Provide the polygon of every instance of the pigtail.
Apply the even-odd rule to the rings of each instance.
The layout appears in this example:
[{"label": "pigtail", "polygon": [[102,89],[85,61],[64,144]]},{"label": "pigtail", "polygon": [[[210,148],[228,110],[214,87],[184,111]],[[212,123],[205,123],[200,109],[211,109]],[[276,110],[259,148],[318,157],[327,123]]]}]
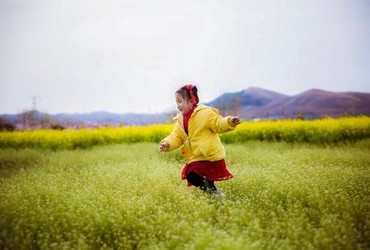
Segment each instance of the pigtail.
[{"label": "pigtail", "polygon": [[[190,84],[189,84],[185,86],[186,88],[189,92],[190,98],[188,99],[191,99],[193,104],[196,105],[199,101],[197,95],[196,97],[197,93],[197,90],[196,86],[194,86]],[[194,93],[195,91],[196,93]]]}]

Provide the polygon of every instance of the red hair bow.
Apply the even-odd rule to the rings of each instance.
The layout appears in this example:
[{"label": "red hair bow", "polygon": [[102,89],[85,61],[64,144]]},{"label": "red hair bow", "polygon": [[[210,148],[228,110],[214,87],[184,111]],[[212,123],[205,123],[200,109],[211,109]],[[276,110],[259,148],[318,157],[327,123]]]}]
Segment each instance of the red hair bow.
[{"label": "red hair bow", "polygon": [[192,102],[194,105],[197,103],[197,99],[194,94],[193,91],[193,87],[195,87],[191,84],[187,84],[189,85],[186,85],[186,89],[189,90]]}]

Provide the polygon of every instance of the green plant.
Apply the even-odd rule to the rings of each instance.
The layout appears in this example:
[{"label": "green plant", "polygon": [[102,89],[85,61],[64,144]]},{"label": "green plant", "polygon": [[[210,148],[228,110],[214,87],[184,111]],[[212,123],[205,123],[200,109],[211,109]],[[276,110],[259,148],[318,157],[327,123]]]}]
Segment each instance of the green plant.
[{"label": "green plant", "polygon": [[226,195],[220,200],[192,187],[188,188],[179,173],[184,162],[179,152],[163,154],[157,152],[157,143],[139,143],[115,145],[70,151],[55,151],[39,149],[0,149],[0,249],[101,249],[306,249],[310,248],[323,249],[368,249],[370,245],[370,160],[368,156],[370,140],[363,141],[348,144],[326,145],[255,142],[226,145],[227,163],[235,175],[234,179],[218,183]]}]

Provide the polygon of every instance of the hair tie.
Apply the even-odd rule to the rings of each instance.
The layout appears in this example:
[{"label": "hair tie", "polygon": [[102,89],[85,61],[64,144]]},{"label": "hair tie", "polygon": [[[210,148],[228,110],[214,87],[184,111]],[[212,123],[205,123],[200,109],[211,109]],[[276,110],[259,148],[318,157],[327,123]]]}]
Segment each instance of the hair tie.
[{"label": "hair tie", "polygon": [[195,87],[191,84],[187,84],[189,85],[186,85],[186,89],[189,90],[191,98],[191,99],[194,106],[197,102],[197,99],[194,94],[193,91],[193,87]]}]

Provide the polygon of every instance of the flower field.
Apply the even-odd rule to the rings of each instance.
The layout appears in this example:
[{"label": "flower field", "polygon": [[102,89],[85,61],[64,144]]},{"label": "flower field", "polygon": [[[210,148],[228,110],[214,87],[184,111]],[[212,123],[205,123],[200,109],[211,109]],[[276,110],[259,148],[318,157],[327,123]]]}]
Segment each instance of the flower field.
[{"label": "flower field", "polygon": [[62,130],[34,130],[10,132],[0,132],[0,148],[38,148],[58,150],[59,149],[66,149],[89,148],[93,146],[100,145],[143,142],[156,142],[163,138],[167,134],[171,132],[173,125],[152,125],[148,126],[140,126],[114,127],[106,127],[90,129],[86,128],[77,130],[73,129]]},{"label": "flower field", "polygon": [[[267,141],[303,142],[321,144],[354,141],[370,138],[370,117],[363,116],[359,117],[347,117],[335,119],[329,118],[311,121],[297,120],[262,121],[256,122],[247,121],[238,126],[233,132],[222,134],[221,137],[224,143],[241,143],[252,140]],[[66,149],[89,148],[93,146],[124,143],[149,142],[158,142],[167,135],[169,134],[173,127],[172,123],[165,125],[135,126],[120,127],[116,128],[112,127],[107,127],[92,129],[83,129],[77,130],[69,129],[61,131],[53,130],[41,130],[6,132],[0,132],[0,148],[40,148],[57,150],[60,149]]]},{"label": "flower field", "polygon": [[184,163],[179,152],[158,153],[156,143],[142,142],[93,147],[89,149],[57,150],[34,148],[17,149],[11,148],[0,148],[0,249],[237,249],[370,249],[370,139],[355,142],[323,145],[305,143],[267,142],[252,141],[225,145],[229,169],[236,175],[233,179],[215,184],[226,194],[220,198],[210,196],[193,187],[187,187],[180,177],[180,170]]},{"label": "flower field", "polygon": [[242,124],[233,132],[222,135],[223,141],[228,143],[243,142],[251,140],[270,141],[300,142],[315,143],[317,144],[334,143],[345,141],[355,141],[367,138],[370,138],[370,117],[363,116],[361,117],[345,117],[336,119],[330,118],[320,119],[311,121],[305,120],[281,120],[273,121],[251,122],[246,122]]}]

